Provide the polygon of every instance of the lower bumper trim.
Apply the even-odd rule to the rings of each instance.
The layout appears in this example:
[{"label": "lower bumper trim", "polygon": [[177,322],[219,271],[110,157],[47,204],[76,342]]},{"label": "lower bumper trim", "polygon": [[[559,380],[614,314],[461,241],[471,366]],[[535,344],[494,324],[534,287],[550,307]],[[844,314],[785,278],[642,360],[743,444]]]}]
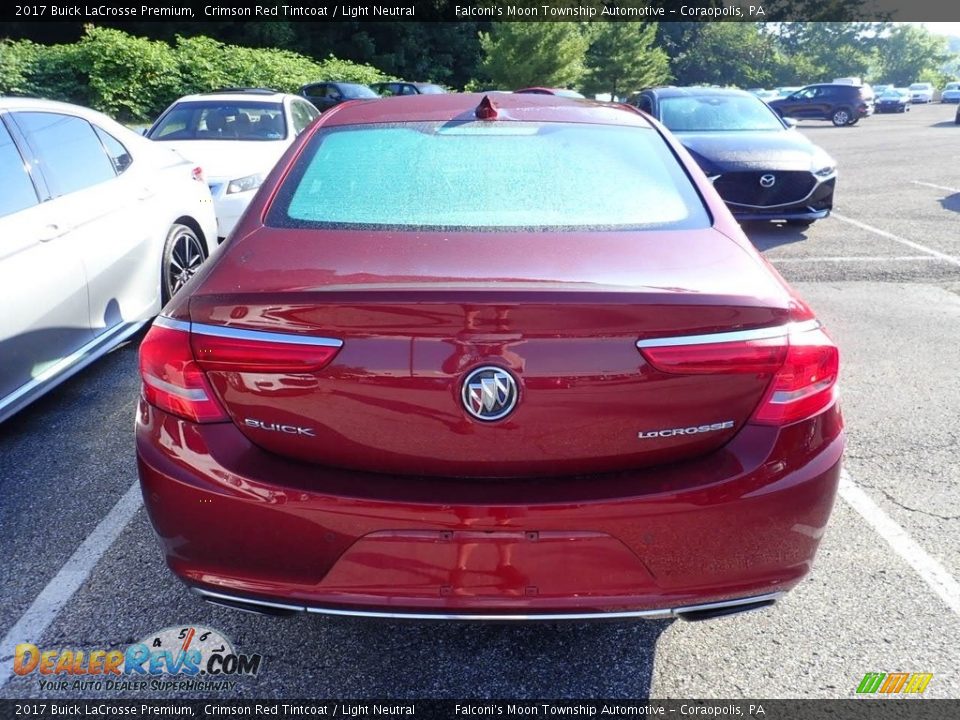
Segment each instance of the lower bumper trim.
[{"label": "lower bumper trim", "polygon": [[517,613],[510,614],[447,612],[418,612],[384,611],[307,606],[278,603],[238,596],[191,587],[191,591],[210,603],[244,611],[268,615],[285,615],[304,612],[324,615],[375,619],[510,622],[609,620],[632,619],[663,619],[680,618],[686,620],[701,620],[744,612],[772,605],[785,594],[780,592],[690,606],[643,610],[599,612]]}]

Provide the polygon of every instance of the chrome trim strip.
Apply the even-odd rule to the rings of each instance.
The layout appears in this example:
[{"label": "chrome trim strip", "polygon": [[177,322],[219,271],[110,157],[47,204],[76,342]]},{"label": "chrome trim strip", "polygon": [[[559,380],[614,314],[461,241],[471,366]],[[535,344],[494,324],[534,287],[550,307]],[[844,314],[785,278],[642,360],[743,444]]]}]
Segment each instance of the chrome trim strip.
[{"label": "chrome trim strip", "polygon": [[684,346],[732,342],[739,342],[784,337],[794,332],[804,332],[816,329],[820,327],[819,321],[814,319],[797,323],[789,323],[779,326],[749,330],[707,334],[657,338],[636,341],[636,348],[646,348]]},{"label": "chrome trim strip", "polygon": [[0,400],[0,422],[4,421],[46,392],[52,389],[138,332],[149,321],[144,320],[119,324],[96,336],[71,354],[61,359],[33,378]]},{"label": "chrome trim strip", "polygon": [[296,611],[301,612],[305,611],[305,607],[270,602],[259,600],[252,600],[215,592],[200,589],[191,586],[190,590],[202,597],[207,597],[229,601],[256,605],[276,609]]},{"label": "chrome trim strip", "polygon": [[154,321],[152,325],[173,330],[178,330],[186,332],[190,332],[191,322],[178,320],[165,316],[160,315]]},{"label": "chrome trim strip", "polygon": [[267,608],[334,616],[400,620],[494,621],[562,621],[626,619],[668,619],[695,612],[738,607],[758,603],[775,602],[783,597],[784,592],[776,592],[763,595],[675,608],[612,612],[581,612],[538,614],[478,614],[427,612],[400,612],[326,608],[284,604],[248,598],[191,587],[191,591],[202,597]]},{"label": "chrome trim strip", "polygon": [[190,332],[203,335],[243,340],[313,346],[336,347],[342,347],[344,341],[332,338],[308,336],[289,333],[280,333],[265,331],[233,328],[225,326],[196,323],[190,323]]}]

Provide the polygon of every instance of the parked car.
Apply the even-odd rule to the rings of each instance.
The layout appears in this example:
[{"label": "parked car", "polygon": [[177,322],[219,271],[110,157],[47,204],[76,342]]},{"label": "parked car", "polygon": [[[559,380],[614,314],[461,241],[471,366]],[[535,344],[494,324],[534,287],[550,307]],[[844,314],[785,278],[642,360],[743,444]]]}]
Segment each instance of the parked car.
[{"label": "parked car", "polygon": [[164,147],[156,145],[101,114],[75,105],[33,99],[0,97],[0,313],[0,421],[6,419],[135,333],[196,271],[215,246],[216,228],[211,199],[200,167]]},{"label": "parked car", "polygon": [[743,221],[758,220],[784,220],[791,224],[808,225],[831,212],[836,179],[835,161],[823,150],[795,131],[763,101],[751,93],[739,90],[696,87],[648,89],[640,94],[637,107],[658,119],[677,137],[707,175],[736,218]]},{"label": "parked car", "polygon": [[784,98],[769,101],[769,106],[775,109],[781,116],[799,119],[829,120],[836,126],[848,126],[856,124],[859,120],[873,113],[873,94],[863,86],[840,84],[815,84],[807,86]]},{"label": "parked car", "polygon": [[909,110],[911,102],[911,95],[908,89],[902,88],[895,88],[885,92],[877,98],[875,105],[875,111],[878,113],[903,113]]},{"label": "parked car", "polygon": [[574,90],[561,88],[533,87],[529,87],[513,91],[516,93],[525,94],[532,94],[551,95],[572,98],[585,99],[584,95]]},{"label": "parked car", "polygon": [[891,90],[895,89],[895,86],[891,84],[878,84],[873,86],[873,90],[876,98],[879,98],[883,94]]},{"label": "parked car", "polygon": [[[838,351],[805,303],[754,248],[700,169],[667,130],[630,107],[516,93],[424,95],[352,104],[323,117],[299,138],[208,270],[159,317],[139,348],[143,393],[137,415],[136,444],[144,502],[173,572],[209,602],[267,613],[309,612],[356,616],[488,620],[708,617],[767,606],[807,574],[834,503],[844,442],[836,391]],[[417,158],[411,163],[382,162],[385,156]]]},{"label": "parked car", "polygon": [[909,85],[909,90],[911,94],[911,103],[929,103],[933,101],[934,95],[934,88],[931,83],[923,82],[920,82]]},{"label": "parked car", "polygon": [[214,203],[218,225],[217,236],[222,241],[232,230],[266,176],[279,158],[301,132],[319,115],[319,111],[303,98],[266,89],[233,89],[186,96],[178,99],[161,114],[145,135],[152,140],[168,145],[197,162],[204,168]]},{"label": "parked car", "polygon": [[311,102],[321,113],[337,105],[350,100],[375,100],[380,96],[367,85],[343,82],[319,82],[306,85],[300,88],[299,95]]},{"label": "parked car", "polygon": [[803,86],[783,86],[775,88],[778,97],[785,97],[790,95],[797,91],[802,89]]},{"label": "parked car", "polygon": [[781,97],[776,90],[759,88],[754,88],[747,91],[765,101]]},{"label": "parked car", "polygon": [[908,112],[910,109],[910,91],[905,88],[893,88],[878,96],[874,106],[875,112],[882,113],[897,113]]},{"label": "parked car", "polygon": [[941,93],[941,103],[960,103],[960,82],[948,82]]},{"label": "parked car", "polygon": [[445,88],[439,85],[431,83],[408,82],[404,81],[391,81],[387,82],[375,83],[369,86],[374,92],[383,97],[402,95],[431,94],[443,94],[448,92]]}]

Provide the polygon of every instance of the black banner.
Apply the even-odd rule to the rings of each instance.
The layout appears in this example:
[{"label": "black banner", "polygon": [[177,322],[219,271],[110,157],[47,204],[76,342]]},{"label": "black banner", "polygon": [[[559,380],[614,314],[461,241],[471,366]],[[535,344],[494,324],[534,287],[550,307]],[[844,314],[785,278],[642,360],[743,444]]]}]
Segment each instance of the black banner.
[{"label": "black banner", "polygon": [[114,700],[0,700],[0,718],[31,718],[38,720],[68,718],[209,718],[242,717],[289,719],[296,718],[407,718],[454,720],[458,718],[481,720],[492,718],[595,718],[602,720],[634,720],[638,718],[717,719],[739,718],[757,720],[943,720],[960,716],[960,700],[923,700],[918,698],[891,700],[856,699],[844,700],[505,700],[249,700],[118,701]]},{"label": "black banner", "polygon": [[668,22],[735,21],[756,22],[799,21],[960,21],[960,4],[949,0],[521,0],[400,0],[394,2],[328,2],[324,0],[172,0],[92,0],[88,2],[74,2],[70,0],[40,0],[36,2],[5,4],[0,8],[0,20],[24,22],[77,21],[94,23],[139,22],[285,21],[322,22],[525,21],[645,21]]}]

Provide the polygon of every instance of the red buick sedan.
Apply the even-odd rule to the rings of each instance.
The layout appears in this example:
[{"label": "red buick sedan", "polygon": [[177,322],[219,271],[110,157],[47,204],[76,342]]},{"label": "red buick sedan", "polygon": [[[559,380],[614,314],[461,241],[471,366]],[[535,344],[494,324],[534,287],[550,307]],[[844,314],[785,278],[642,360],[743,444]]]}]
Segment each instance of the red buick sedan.
[{"label": "red buick sedan", "polygon": [[158,317],[139,349],[143,389],[136,429],[142,495],[173,572],[208,601],[248,610],[430,619],[705,618],[769,605],[807,575],[834,502],[845,438],[837,397],[838,351],[808,307],[751,245],[695,162],[659,124],[630,107],[531,94],[405,96],[336,107],[300,136],[270,175],[227,243]]}]

